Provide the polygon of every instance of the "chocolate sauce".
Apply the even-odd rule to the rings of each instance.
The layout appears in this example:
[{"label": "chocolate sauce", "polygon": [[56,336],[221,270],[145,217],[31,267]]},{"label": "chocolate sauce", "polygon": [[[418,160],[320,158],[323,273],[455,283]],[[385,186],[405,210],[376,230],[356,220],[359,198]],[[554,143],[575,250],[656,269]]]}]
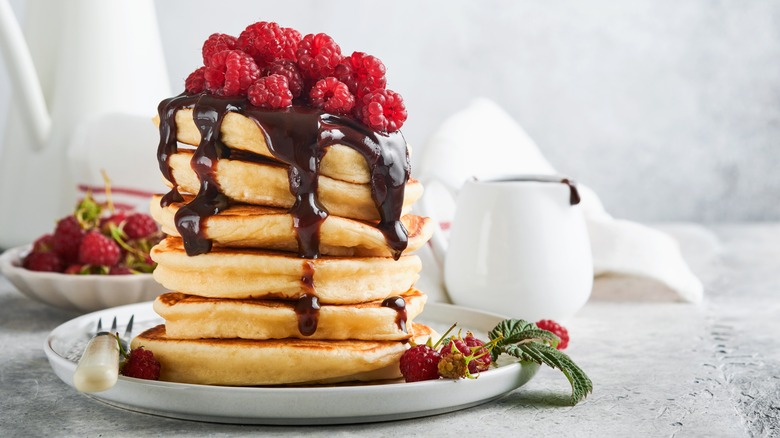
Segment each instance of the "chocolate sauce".
[{"label": "chocolate sauce", "polygon": [[304,294],[299,297],[295,309],[298,320],[298,324],[299,332],[304,336],[310,336],[315,333],[318,325],[318,319],[320,306],[316,295]]},{"label": "chocolate sauce", "polygon": [[385,299],[382,303],[382,307],[387,307],[396,311],[397,315],[395,321],[399,329],[406,333],[407,333],[407,329],[406,325],[407,319],[407,315],[406,304],[404,298],[399,296],[393,296]]},{"label": "chocolate sauce", "polygon": [[575,205],[579,204],[581,200],[577,185],[575,181],[567,178],[563,178],[555,176],[539,175],[535,175],[533,176],[523,176],[503,178],[492,180],[490,181],[503,182],[534,182],[557,183],[565,184],[569,187],[570,193],[570,205]]},{"label": "chocolate sauce", "polygon": [[[289,211],[293,216],[300,257],[307,259],[319,258],[320,226],[329,214],[319,201],[317,192],[321,161],[328,147],[339,143],[351,148],[363,156],[369,166],[371,194],[380,216],[377,228],[382,231],[396,260],[407,247],[408,234],[400,219],[403,206],[404,190],[410,174],[410,163],[405,140],[400,132],[385,134],[372,131],[350,118],[329,114],[312,108],[298,107],[274,111],[249,106],[246,98],[223,98],[204,93],[192,95],[183,94],[162,101],[158,107],[160,138],[158,149],[158,164],[163,175],[174,187],[161,201],[162,207],[174,202],[183,202],[169,162],[170,156],[178,152],[175,118],[176,111],[183,107],[192,107],[194,121],[202,138],[191,160],[191,166],[199,178],[200,188],[195,198],[177,211],[175,221],[188,255],[192,256],[209,252],[212,244],[203,234],[203,221],[228,207],[229,201],[220,188],[215,175],[218,160],[223,158],[288,166],[289,190],[296,200]],[[221,142],[221,125],[225,115],[231,111],[240,112],[258,125],[265,136],[266,143],[275,160],[242,151],[231,150]],[[309,336],[317,330],[319,305],[313,282],[314,264],[305,261],[301,282],[305,291],[298,300],[296,310],[301,334]],[[401,297],[393,297],[382,304],[397,311],[399,328],[406,330],[406,316],[405,303]]]},{"label": "chocolate sauce", "polygon": [[216,166],[219,159],[228,156],[230,151],[220,140],[221,125],[225,115],[231,111],[239,111],[245,102],[245,99],[229,99],[203,94],[193,107],[193,119],[200,133],[201,140],[191,159],[191,167],[198,177],[200,182],[200,189],[195,198],[176,212],[175,217],[175,224],[182,237],[187,255],[192,256],[206,253],[211,250],[211,241],[204,236],[201,223],[205,217],[217,214],[228,207],[230,201],[222,192],[216,179]]}]

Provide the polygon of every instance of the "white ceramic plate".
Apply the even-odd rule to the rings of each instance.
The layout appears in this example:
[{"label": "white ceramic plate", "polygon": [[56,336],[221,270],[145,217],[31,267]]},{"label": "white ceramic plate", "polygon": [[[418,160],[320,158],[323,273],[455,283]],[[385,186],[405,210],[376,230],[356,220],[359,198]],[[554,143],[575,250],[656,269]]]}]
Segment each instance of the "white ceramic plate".
[{"label": "white ceramic plate", "polygon": [[[134,379],[121,376],[115,388],[89,396],[111,405],[134,411],[175,418],[222,423],[269,424],[339,424],[384,421],[420,417],[463,409],[496,399],[523,385],[533,377],[539,368],[537,364],[512,362],[479,374],[477,379],[443,380],[409,383],[399,382],[376,384],[300,387],[229,387],[173,383]],[[119,332],[131,315],[135,315],[134,333],[163,322],[153,311],[150,303],[139,303],[91,313],[64,323],[51,332],[44,346],[45,352],[55,373],[68,385],[73,386],[73,377],[78,359],[98,319],[109,320],[116,316],[120,322]],[[429,303],[419,319],[442,333],[454,322],[464,329],[470,329],[482,339],[504,317],[451,305]]]},{"label": "white ceramic plate", "polygon": [[37,301],[62,309],[89,312],[127,304],[143,302],[154,299],[158,295],[167,290],[154,280],[151,274],[121,275],[70,275],[59,273],[30,271],[21,266],[23,257],[29,251],[31,244],[6,250],[0,257],[0,271],[20,292]]}]

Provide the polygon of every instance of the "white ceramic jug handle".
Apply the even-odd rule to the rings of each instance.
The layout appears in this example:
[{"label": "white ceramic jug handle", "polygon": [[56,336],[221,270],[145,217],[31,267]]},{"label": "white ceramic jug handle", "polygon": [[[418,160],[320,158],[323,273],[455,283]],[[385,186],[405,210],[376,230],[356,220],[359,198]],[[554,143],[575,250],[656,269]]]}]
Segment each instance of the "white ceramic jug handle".
[{"label": "white ceramic jug handle", "polygon": [[38,75],[20,26],[10,5],[7,0],[0,0],[0,50],[4,55],[5,64],[16,90],[19,94],[14,96],[14,100],[20,103],[20,107],[27,112],[28,125],[34,132],[36,141],[30,145],[34,151],[40,150],[47,141],[51,125],[51,119],[40,83]]},{"label": "white ceramic jug handle", "polygon": [[427,189],[420,201],[419,207],[423,216],[430,217],[434,225],[434,229],[430,243],[434,257],[441,268],[443,268],[448,244],[442,228],[440,219],[432,206],[431,188],[438,186],[444,188],[446,192],[454,202],[457,197],[457,189],[447,183],[443,180],[436,177],[424,177],[420,180]]}]

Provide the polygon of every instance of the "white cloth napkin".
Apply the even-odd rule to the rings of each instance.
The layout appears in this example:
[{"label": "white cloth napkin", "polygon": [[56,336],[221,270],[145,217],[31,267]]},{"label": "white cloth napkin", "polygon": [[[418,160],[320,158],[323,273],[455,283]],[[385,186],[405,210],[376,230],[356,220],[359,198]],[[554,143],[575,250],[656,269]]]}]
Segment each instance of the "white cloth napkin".
[{"label": "white cloth napkin", "polygon": [[[448,118],[434,134],[421,151],[415,170],[420,180],[433,175],[452,187],[460,187],[465,180],[472,177],[487,177],[511,174],[556,174],[555,169],[544,157],[535,143],[521,127],[498,105],[488,99],[478,99],[468,107]],[[604,209],[597,194],[579,183],[583,210],[590,236],[596,280],[600,277],[636,279],[646,281],[649,291],[657,284],[674,291],[682,300],[695,303],[701,302],[703,294],[702,283],[691,271],[683,258],[677,242],[666,233],[637,223],[613,218]],[[426,269],[417,287],[428,292],[433,300],[448,300],[442,287],[441,272],[429,251],[420,251]],[[443,222],[450,220],[454,212],[454,202],[437,207],[437,219]],[[576,180],[577,175],[568,175]]]}]

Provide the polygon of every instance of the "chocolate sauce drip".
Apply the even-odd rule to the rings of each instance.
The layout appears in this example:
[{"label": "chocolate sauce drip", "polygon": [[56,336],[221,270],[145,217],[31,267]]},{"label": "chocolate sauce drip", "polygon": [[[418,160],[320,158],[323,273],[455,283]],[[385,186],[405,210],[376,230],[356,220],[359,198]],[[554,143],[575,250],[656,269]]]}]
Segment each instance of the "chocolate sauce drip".
[{"label": "chocolate sauce drip", "polygon": [[160,139],[157,152],[158,165],[164,177],[173,184],[173,189],[162,198],[161,205],[163,207],[167,206],[174,202],[181,202],[183,199],[177,189],[175,178],[173,176],[169,161],[170,156],[178,151],[178,147],[176,131],[175,116],[176,111],[180,108],[190,106],[196,102],[199,96],[193,96],[184,93],[161,101],[158,107],[158,113],[160,121],[159,126],[159,133]]},{"label": "chocolate sauce drip", "polygon": [[298,298],[295,310],[298,320],[298,324],[299,332],[304,336],[310,336],[315,333],[318,325],[318,319],[320,306],[316,295],[304,294]]},{"label": "chocolate sauce drip", "polygon": [[537,182],[560,183],[565,184],[569,187],[570,193],[570,205],[575,205],[579,204],[581,200],[577,185],[575,181],[568,178],[562,178],[554,176],[540,175],[536,175],[534,176],[523,176],[504,178],[493,180],[491,181],[502,182]]},{"label": "chocolate sauce drip", "polygon": [[393,296],[385,299],[382,303],[382,307],[387,307],[396,311],[397,315],[395,321],[399,329],[406,333],[407,333],[407,329],[406,325],[407,319],[407,315],[406,304],[404,298],[399,296]]},{"label": "chocolate sauce drip", "polygon": [[201,135],[201,140],[191,159],[191,167],[198,177],[200,182],[199,192],[193,200],[178,210],[175,215],[175,221],[177,229],[182,237],[187,255],[192,256],[206,253],[211,250],[212,242],[203,236],[202,222],[206,217],[217,214],[228,207],[228,198],[222,192],[216,179],[216,166],[219,159],[229,156],[230,151],[220,140],[221,125],[225,115],[231,111],[240,111],[245,99],[228,99],[204,94],[198,99],[193,108],[193,119]]},{"label": "chocolate sauce drip", "polygon": [[380,214],[381,219],[378,225],[392,251],[393,257],[397,260],[408,245],[408,232],[400,220],[403,207],[404,191],[411,169],[406,142],[400,131],[386,134],[373,131],[352,119],[328,114],[322,114],[322,130],[320,134],[320,143],[322,148],[336,144],[344,144],[361,154],[367,162],[371,174],[370,182],[372,198]]}]

